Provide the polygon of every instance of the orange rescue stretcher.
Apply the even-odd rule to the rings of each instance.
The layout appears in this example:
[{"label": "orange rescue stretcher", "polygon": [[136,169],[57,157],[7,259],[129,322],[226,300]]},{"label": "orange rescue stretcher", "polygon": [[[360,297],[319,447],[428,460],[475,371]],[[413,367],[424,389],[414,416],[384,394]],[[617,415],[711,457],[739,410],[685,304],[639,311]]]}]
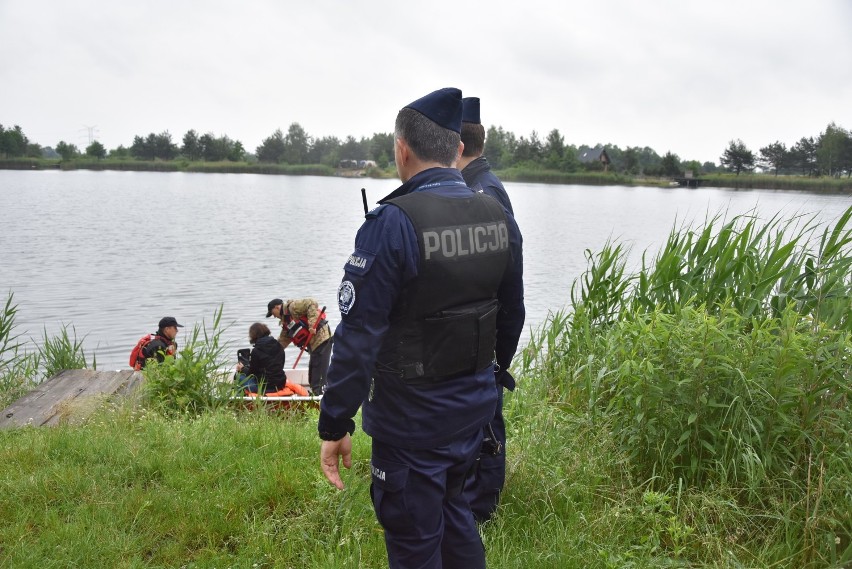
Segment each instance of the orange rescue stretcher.
[{"label": "orange rescue stretcher", "polygon": [[318,407],[322,395],[311,395],[308,386],[308,369],[291,369],[286,371],[287,381],[284,388],[274,392],[267,391],[264,395],[244,391],[242,398],[238,396],[233,399],[251,403],[257,401],[271,402],[275,408],[284,409],[295,407]]}]

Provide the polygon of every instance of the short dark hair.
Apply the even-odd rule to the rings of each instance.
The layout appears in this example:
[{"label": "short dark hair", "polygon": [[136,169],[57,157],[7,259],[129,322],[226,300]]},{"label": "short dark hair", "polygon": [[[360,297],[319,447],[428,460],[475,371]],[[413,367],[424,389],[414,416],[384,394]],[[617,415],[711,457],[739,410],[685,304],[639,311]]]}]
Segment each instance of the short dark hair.
[{"label": "short dark hair", "polygon": [[472,156],[477,157],[483,153],[485,141],[485,131],[483,125],[474,123],[463,122],[461,129],[461,140],[464,144],[463,156],[468,157]]},{"label": "short dark hair", "polygon": [[250,326],[249,331],[249,339],[252,344],[256,342],[260,338],[267,336],[271,333],[269,329],[264,323],[256,322]]},{"label": "short dark hair", "polygon": [[404,108],[398,113],[395,125],[395,136],[404,140],[420,160],[432,162],[436,162],[446,167],[451,167],[457,157],[460,136],[457,132],[441,127],[416,110],[409,108]]}]

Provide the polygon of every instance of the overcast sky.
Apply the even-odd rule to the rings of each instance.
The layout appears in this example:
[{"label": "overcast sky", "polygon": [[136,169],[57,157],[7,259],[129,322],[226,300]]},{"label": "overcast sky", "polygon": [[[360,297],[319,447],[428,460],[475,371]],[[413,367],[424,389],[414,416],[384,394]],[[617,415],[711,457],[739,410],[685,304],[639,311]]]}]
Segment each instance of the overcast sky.
[{"label": "overcast sky", "polygon": [[134,136],[168,130],[178,145],[187,129],[237,139],[251,152],[277,129],[298,122],[312,136],[363,136],[392,131],[396,110],[427,92],[446,86],[460,87],[465,95],[481,97],[482,122],[528,137],[534,129],[542,139],[555,127],[571,145],[604,143],[651,147],[661,155],[670,150],[681,158],[716,162],[731,139],[741,138],[753,152],[777,139],[789,146],[803,136],[818,136],[830,121],[852,129],[852,0],[610,0],[592,3],[557,0],[399,2],[395,1],[183,0],[126,2],[113,0],[0,0],[0,124],[21,126],[32,142],[51,147],[61,140],[86,148],[90,131],[108,148],[131,144]]}]

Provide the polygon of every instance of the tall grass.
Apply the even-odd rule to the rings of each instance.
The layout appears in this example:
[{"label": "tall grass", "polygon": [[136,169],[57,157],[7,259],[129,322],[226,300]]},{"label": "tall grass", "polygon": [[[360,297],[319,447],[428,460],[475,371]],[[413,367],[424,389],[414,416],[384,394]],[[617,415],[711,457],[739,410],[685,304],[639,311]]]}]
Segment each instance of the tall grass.
[{"label": "tall grass", "polygon": [[[83,347],[83,339],[77,340],[76,331],[73,327],[70,336],[66,324],[56,336],[49,337],[45,328],[43,333],[42,342],[38,347],[39,360],[43,365],[44,377],[48,378],[63,370],[74,369],[84,369],[89,367]],[[97,369],[96,357],[92,356],[91,369]]]},{"label": "tall grass", "polygon": [[38,357],[34,354],[25,353],[19,335],[15,329],[15,319],[17,312],[17,307],[13,302],[13,293],[9,292],[0,315],[0,408],[4,408],[22,394],[33,381],[38,368]]},{"label": "tall grass", "polygon": [[[21,334],[17,332],[15,321],[18,309],[14,301],[14,294],[9,291],[0,316],[0,408],[4,408],[35,385],[64,369],[80,369],[88,367],[81,340],[77,340],[73,327],[70,336],[66,325],[57,336],[49,337],[45,330],[41,344],[36,344],[35,350],[27,350]],[[93,356],[92,366],[96,368],[96,361]]]},{"label": "tall grass", "polygon": [[619,244],[607,244],[599,254],[587,253],[589,268],[572,289],[573,311],[551,315],[549,324],[536,334],[521,358],[525,371],[547,378],[547,397],[580,413],[611,432],[633,476],[664,492],[679,484],[698,489],[724,489],[738,504],[756,512],[746,538],[766,537],[776,558],[790,557],[796,566],[820,566],[838,559],[852,560],[852,510],[850,500],[852,452],[850,448],[852,377],[852,207],[834,225],[821,228],[811,220],[783,222],[776,218],[761,226],[753,216],[740,216],[726,223],[714,217],[702,229],[676,229],[650,265],[644,261],[636,275],[626,271],[625,252]]},{"label": "tall grass", "polygon": [[800,217],[785,221],[776,216],[761,227],[757,218],[751,215],[736,216],[727,222],[716,216],[697,229],[686,227],[673,229],[663,247],[649,264],[643,254],[641,269],[635,275],[626,272],[626,250],[619,244],[607,243],[599,253],[586,252],[589,268],[572,286],[571,299],[574,306],[584,305],[595,325],[607,324],[625,313],[661,307],[670,313],[687,304],[703,305],[711,312],[729,303],[745,317],[778,316],[791,302],[799,313],[822,325],[852,331],[852,252],[852,206],[841,215],[833,227],[822,227],[813,220]]}]

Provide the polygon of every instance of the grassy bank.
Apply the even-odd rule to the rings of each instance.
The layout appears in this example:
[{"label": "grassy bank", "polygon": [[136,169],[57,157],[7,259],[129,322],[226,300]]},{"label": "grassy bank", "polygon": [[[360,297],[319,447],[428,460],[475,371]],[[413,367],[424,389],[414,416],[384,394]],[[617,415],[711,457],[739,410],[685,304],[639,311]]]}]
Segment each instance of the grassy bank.
[{"label": "grassy bank", "polygon": [[742,174],[738,176],[731,174],[711,174],[700,176],[702,180],[707,180],[702,185],[712,187],[723,187],[741,189],[772,189],[832,192],[852,194],[852,179],[848,178],[793,176],[784,175],[780,176],[761,174]]},{"label": "grassy bank", "polygon": [[[627,273],[624,248],[614,243],[589,256],[588,268],[572,289],[572,312],[553,314],[517,357],[518,391],[507,395],[508,466],[506,487],[497,517],[481,529],[490,568],[748,567],[842,567],[852,565],[852,414],[849,407],[852,383],[852,208],[831,228],[803,219],[762,224],[747,216],[708,220],[702,228],[676,227],[665,246],[635,273]],[[222,352],[215,319],[211,329],[194,330],[178,358],[148,370],[149,388],[140,408],[124,402],[105,408],[84,424],[0,432],[0,567],[386,567],[383,539],[369,501],[369,438],[356,431],[353,470],[343,472],[347,490],[339,493],[325,482],[318,465],[317,411],[283,413],[229,408],[210,398],[207,380]]]},{"label": "grassy bank", "polygon": [[[83,426],[0,433],[0,457],[3,461],[0,539],[0,565],[12,567],[270,567],[385,568],[384,542],[369,501],[369,439],[363,435],[355,438],[354,467],[343,475],[348,489],[339,493],[326,483],[319,470],[315,412],[282,416],[220,410],[196,416],[171,417],[121,407],[101,413]],[[727,565],[766,566],[760,559],[774,544],[752,530],[754,513],[740,507],[723,491],[653,490],[647,481],[632,478],[623,467],[629,463],[606,431],[568,410],[535,401],[530,392],[508,406],[513,422],[508,481],[499,516],[482,530],[490,568],[530,568]]]},{"label": "grassy bank", "polygon": [[[100,160],[76,159],[68,161],[43,159],[0,159],[0,169],[39,170],[57,169],[66,170],[106,170],[217,173],[246,173],[276,175],[300,175],[387,178],[398,176],[393,168],[370,168],[364,171],[340,170],[324,165],[297,165],[239,162],[190,162],[186,160],[164,161],[116,160],[112,159]],[[552,184],[601,186],[608,185],[668,187],[672,181],[668,178],[649,178],[609,172],[580,172],[570,173],[558,171],[523,168],[510,168],[494,172],[505,182],[523,182]],[[792,176],[712,174],[701,176],[703,186],[745,189],[783,189],[843,193],[852,193],[852,178],[840,178]]]},{"label": "grassy bank", "polygon": [[651,182],[625,175],[615,173],[593,172],[582,172],[570,173],[551,170],[539,170],[519,168],[510,168],[494,172],[503,182],[522,182],[576,185],[661,185],[658,179]]},{"label": "grassy bank", "polygon": [[[742,189],[783,189],[807,191],[820,191],[852,194],[852,179],[848,178],[794,176],[778,176],[755,174],[742,174],[738,176],[731,173],[699,175],[702,187],[716,187]],[[503,182],[523,182],[574,185],[612,185],[670,187],[672,178],[662,177],[650,178],[610,172],[581,172],[571,173],[556,171],[519,168],[511,168],[495,172]]]},{"label": "grassy bank", "polygon": [[97,170],[176,172],[223,173],[246,173],[280,175],[301,175],[332,176],[337,175],[336,169],[322,165],[294,165],[236,162],[192,162],[184,160],[167,161],[119,160],[74,159],[69,161],[40,159],[18,159],[14,160],[0,160],[0,169],[44,170],[59,169],[64,171],[77,170]]}]

